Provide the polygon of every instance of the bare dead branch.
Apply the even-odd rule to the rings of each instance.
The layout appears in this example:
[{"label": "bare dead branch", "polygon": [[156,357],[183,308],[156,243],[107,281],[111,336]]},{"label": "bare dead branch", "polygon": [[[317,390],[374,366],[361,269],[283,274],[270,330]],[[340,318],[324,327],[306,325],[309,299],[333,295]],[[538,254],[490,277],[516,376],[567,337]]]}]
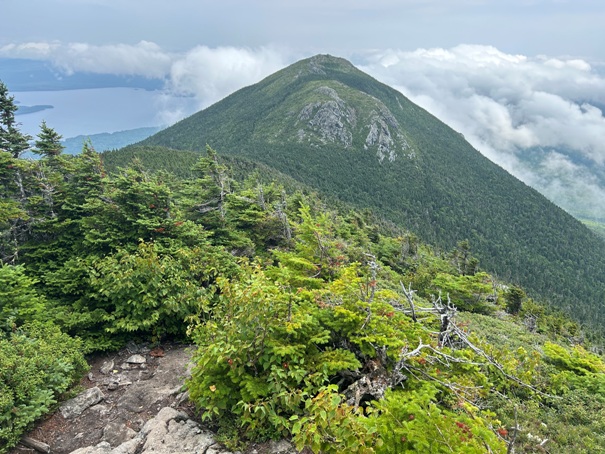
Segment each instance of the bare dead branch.
[{"label": "bare dead branch", "polygon": [[411,309],[411,315],[413,322],[417,322],[415,306],[414,305],[413,298],[414,292],[411,287],[411,282],[409,285],[409,289],[406,289],[405,285],[400,281],[400,284],[402,288],[404,294],[406,298],[407,299]]},{"label": "bare dead branch", "polygon": [[508,442],[507,454],[514,454],[515,450],[514,445],[516,441],[516,439],[520,430],[518,423],[517,407],[516,406],[514,410],[515,416],[515,425],[513,428],[513,434],[511,439],[509,443]]}]

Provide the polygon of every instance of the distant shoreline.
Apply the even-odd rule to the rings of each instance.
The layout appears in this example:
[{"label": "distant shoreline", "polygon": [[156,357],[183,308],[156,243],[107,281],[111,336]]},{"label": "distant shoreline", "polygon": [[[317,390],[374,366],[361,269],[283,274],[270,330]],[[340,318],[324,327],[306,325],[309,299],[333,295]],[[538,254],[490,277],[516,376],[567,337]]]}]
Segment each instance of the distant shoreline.
[{"label": "distant shoreline", "polygon": [[49,109],[53,109],[55,107],[52,105],[34,105],[32,106],[19,106],[17,111],[15,113],[16,116],[30,114],[42,111]]}]

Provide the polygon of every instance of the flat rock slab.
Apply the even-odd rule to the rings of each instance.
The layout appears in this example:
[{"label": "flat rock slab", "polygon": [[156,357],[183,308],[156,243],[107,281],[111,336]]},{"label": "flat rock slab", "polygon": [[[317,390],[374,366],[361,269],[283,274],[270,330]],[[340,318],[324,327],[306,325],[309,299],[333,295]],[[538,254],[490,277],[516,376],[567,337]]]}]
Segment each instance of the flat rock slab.
[{"label": "flat rock slab", "polygon": [[70,419],[80,415],[88,408],[98,403],[104,399],[104,395],[98,387],[94,387],[87,390],[76,397],[64,403],[60,408],[62,416],[66,419]]},{"label": "flat rock slab", "polygon": [[82,448],[75,450],[70,454],[190,454],[205,454],[211,452],[217,454],[233,454],[224,449],[215,441],[212,433],[202,430],[198,424],[190,419],[186,414],[170,407],[163,407],[156,416],[148,421],[134,438],[125,442],[114,448],[107,442],[102,442],[94,446]]},{"label": "flat rock slab", "polygon": [[[157,416],[146,423],[141,432],[145,438],[142,453],[172,454],[175,453],[204,453],[209,447],[217,444],[213,437],[212,433],[201,430],[197,423],[189,419],[186,414],[169,407],[162,408]],[[221,450],[222,453],[228,453],[228,451]]]}]

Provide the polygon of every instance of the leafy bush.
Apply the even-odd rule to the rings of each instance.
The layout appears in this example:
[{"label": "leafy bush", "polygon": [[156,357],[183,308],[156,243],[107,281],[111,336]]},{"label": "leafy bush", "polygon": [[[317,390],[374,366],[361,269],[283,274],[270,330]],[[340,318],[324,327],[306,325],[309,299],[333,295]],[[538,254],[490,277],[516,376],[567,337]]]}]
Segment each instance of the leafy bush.
[{"label": "leafy bush", "polygon": [[[393,291],[375,289],[377,283],[367,280],[358,263],[341,268],[339,277],[317,289],[289,288],[292,270],[275,267],[267,274],[258,265],[246,265],[238,280],[218,279],[220,297],[214,309],[213,317],[194,329],[192,336],[198,346],[192,378],[188,383],[191,398],[203,412],[203,418],[235,416],[244,428],[244,438],[263,439],[292,435],[298,448],[309,447],[313,452],[392,453],[420,450],[427,452],[482,452],[488,444],[493,452],[504,452],[503,444],[491,429],[498,421],[488,412],[482,412],[468,403],[457,404],[454,397],[435,386],[409,379],[408,390],[399,390],[369,405],[369,415],[362,410],[368,403],[353,402],[346,390],[349,385],[362,377],[388,381],[395,377],[402,353],[419,341],[431,343],[430,335],[425,328],[394,310],[389,302],[398,297]],[[420,355],[409,359],[409,369],[428,376],[433,374],[461,389],[490,388],[487,378],[472,361],[471,352],[460,351],[448,353],[461,361],[448,371],[440,371]],[[401,425],[402,413],[407,419],[411,411],[418,415],[417,423]],[[449,401],[461,407],[457,410],[448,410]]]},{"label": "leafy bush", "polygon": [[174,248],[165,252],[155,243],[140,242],[134,254],[122,249],[95,262],[89,273],[90,297],[95,307],[104,310],[103,322],[108,333],[151,332],[156,340],[167,334],[176,335],[183,335],[185,331],[185,318],[204,312],[207,291],[204,287],[221,270],[225,271],[230,257],[214,248]]},{"label": "leafy bush", "polygon": [[238,281],[218,280],[220,297],[214,311],[213,318],[195,329],[191,335],[199,347],[194,358],[196,365],[188,385],[192,399],[204,410],[203,418],[208,418],[230,412],[239,416],[252,437],[278,437],[289,433],[291,415],[301,414],[301,405],[308,396],[314,396],[319,388],[337,371],[361,367],[352,352],[329,346],[330,333],[319,321],[317,315],[318,308],[311,299],[309,292],[291,293],[283,292],[276,283],[265,276],[259,265],[247,267],[245,277]]},{"label": "leafy bush", "polygon": [[36,320],[40,320],[48,316],[44,299],[37,292],[34,287],[36,281],[26,275],[24,266],[3,265],[0,261],[0,322],[12,324],[21,324],[25,322]]},{"label": "leafy bush", "polygon": [[[440,393],[437,387],[430,383],[425,383],[415,389],[387,392],[385,398],[372,404],[370,408],[370,416],[366,421],[366,425],[379,436],[383,443],[375,452],[389,454],[396,454],[422,452],[431,453],[466,453],[505,452],[505,448],[489,425],[488,413],[482,416],[478,410],[467,404],[462,403],[459,407],[467,409],[455,412],[439,406],[438,402]],[[486,450],[487,445],[490,449]]]},{"label": "leafy bush", "polygon": [[0,331],[0,415],[0,452],[4,452],[16,444],[30,424],[50,410],[64,392],[83,375],[88,368],[81,351],[81,342],[63,333],[55,325],[36,322],[28,324],[7,333]]}]

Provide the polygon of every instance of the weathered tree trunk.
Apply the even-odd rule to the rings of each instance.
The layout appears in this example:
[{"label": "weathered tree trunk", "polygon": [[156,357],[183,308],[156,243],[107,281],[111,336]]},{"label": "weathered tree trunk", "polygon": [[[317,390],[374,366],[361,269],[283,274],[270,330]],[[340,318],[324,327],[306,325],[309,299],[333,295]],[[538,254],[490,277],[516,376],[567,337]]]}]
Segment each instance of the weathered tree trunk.
[{"label": "weathered tree trunk", "polygon": [[36,440],[30,437],[23,437],[21,441],[21,444],[29,448],[31,448],[39,452],[44,453],[50,453],[50,447],[49,445],[42,442]]}]

